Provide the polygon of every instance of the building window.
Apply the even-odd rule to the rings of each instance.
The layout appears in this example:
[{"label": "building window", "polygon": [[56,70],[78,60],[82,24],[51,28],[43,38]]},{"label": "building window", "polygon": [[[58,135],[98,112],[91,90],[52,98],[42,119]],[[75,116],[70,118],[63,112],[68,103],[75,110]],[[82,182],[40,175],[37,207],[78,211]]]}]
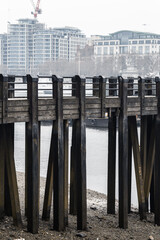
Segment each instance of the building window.
[{"label": "building window", "polygon": [[103,45],[103,42],[98,42],[98,45]]},{"label": "building window", "polygon": [[140,40],[139,43],[140,44],[144,44],[144,40]]},{"label": "building window", "polygon": [[109,42],[104,42],[104,45],[109,45]]},{"label": "building window", "polygon": [[146,44],[151,44],[151,40],[146,40]]},{"label": "building window", "polygon": [[115,45],[115,42],[110,42],[110,45]]},{"label": "building window", "polygon": [[139,46],[138,48],[138,52],[139,54],[143,54],[143,46]]},{"label": "building window", "polygon": [[113,55],[114,53],[114,47],[110,47],[110,55]]},{"label": "building window", "polygon": [[136,46],[132,46],[132,53],[136,53]]},{"label": "building window", "polygon": [[102,48],[101,47],[97,47],[97,54],[100,55],[101,55],[102,51]]},{"label": "building window", "polygon": [[150,46],[145,46],[145,52],[146,54],[150,53]]},{"label": "building window", "polygon": [[107,55],[108,53],[108,47],[104,47],[103,50],[104,55]]},{"label": "building window", "polygon": [[132,41],[132,44],[137,44],[137,41]]},{"label": "building window", "polygon": [[122,46],[124,47],[120,47],[120,53],[123,54],[127,54],[128,52],[128,47],[126,46]]}]

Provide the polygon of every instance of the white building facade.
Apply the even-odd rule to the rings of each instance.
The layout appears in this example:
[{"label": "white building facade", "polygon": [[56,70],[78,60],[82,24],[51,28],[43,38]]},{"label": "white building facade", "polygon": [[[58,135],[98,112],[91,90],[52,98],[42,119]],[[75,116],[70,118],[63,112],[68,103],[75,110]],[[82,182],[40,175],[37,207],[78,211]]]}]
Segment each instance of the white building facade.
[{"label": "white building facade", "polygon": [[113,55],[128,54],[137,54],[141,55],[148,54],[160,53],[160,35],[152,33],[141,32],[127,31],[121,31],[108,35],[110,36],[99,36],[99,40],[98,38],[94,40],[94,55],[97,56]]}]

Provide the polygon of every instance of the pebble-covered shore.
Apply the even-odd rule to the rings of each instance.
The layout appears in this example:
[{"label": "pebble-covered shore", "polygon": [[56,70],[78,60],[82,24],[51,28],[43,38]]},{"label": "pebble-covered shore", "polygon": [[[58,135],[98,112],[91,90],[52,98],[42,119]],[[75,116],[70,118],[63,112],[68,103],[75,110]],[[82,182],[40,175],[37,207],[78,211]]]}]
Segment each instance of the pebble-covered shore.
[{"label": "pebble-covered shore", "polygon": [[[94,240],[103,240],[107,239],[114,240],[114,239],[121,240],[127,240],[131,239],[140,240],[160,240],[160,227],[154,225],[154,214],[147,214],[147,221],[140,221],[139,216],[136,209],[133,209],[133,213],[128,215],[129,225],[127,230],[120,229],[118,226],[118,215],[108,215],[106,212],[107,200],[105,195],[92,191],[88,190],[87,195],[88,216],[87,221],[88,230],[84,232],[78,231],[76,229],[76,217],[69,215],[69,224],[65,232],[57,232],[53,230],[53,219],[51,214],[51,220],[47,222],[41,220],[43,202],[45,183],[45,178],[41,178],[40,189],[40,221],[39,234],[34,235],[27,232],[26,222],[26,218],[24,216],[24,173],[17,173],[18,184],[19,188],[20,201],[22,212],[23,224],[23,228],[17,228],[13,225],[12,218],[6,216],[3,221],[0,222],[0,239],[7,240],[14,240],[18,239],[25,240],[33,240],[37,239],[46,240],[60,240],[64,239],[69,240],[79,239]],[[118,209],[118,202],[116,202],[117,207]]]}]

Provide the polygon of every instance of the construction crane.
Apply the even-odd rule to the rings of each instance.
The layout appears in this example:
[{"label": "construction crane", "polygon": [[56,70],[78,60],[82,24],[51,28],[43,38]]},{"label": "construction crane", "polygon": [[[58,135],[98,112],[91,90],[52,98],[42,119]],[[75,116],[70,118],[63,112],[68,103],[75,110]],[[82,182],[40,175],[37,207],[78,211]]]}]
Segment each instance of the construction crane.
[{"label": "construction crane", "polygon": [[40,3],[40,0],[38,0],[36,6],[33,0],[30,0],[34,9],[34,10],[35,11],[30,13],[33,14],[35,19],[37,18],[37,15],[42,13],[42,11],[39,7]]}]

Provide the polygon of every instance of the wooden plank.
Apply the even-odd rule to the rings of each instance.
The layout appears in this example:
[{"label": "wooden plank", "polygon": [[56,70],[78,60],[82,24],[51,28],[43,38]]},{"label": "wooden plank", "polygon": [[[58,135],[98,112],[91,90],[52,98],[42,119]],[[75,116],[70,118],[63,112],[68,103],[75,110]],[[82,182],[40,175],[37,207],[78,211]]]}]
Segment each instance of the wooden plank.
[{"label": "wooden plank", "polygon": [[63,110],[74,110],[74,109],[78,110],[79,105],[78,104],[72,105],[74,104],[68,105],[64,105],[63,103]]},{"label": "wooden plank", "polygon": [[137,112],[127,112],[127,116],[135,116],[140,115],[140,111],[135,111]]},{"label": "wooden plank", "polygon": [[[29,117],[29,112],[12,112],[8,113],[8,118],[17,118],[26,119],[24,118]],[[7,122],[7,119],[6,120]]]},{"label": "wooden plank", "polygon": [[56,116],[55,115],[49,116],[41,115],[43,116],[38,116],[38,121],[45,121],[52,120],[56,120]]},{"label": "wooden plank", "polygon": [[101,104],[101,100],[98,98],[91,98],[93,97],[87,98],[88,97],[85,98],[86,104]]},{"label": "wooden plank", "polygon": [[42,105],[44,106],[38,106],[38,111],[48,111],[53,110],[51,111],[55,110],[55,105],[44,105],[46,106]]},{"label": "wooden plank", "polygon": [[29,110],[29,106],[25,106],[21,107],[22,106],[15,107],[11,106],[13,107],[8,107],[8,113],[21,112],[28,112]]},{"label": "wooden plank", "polygon": [[140,111],[140,107],[127,107],[127,111],[130,112],[139,112]]},{"label": "wooden plank", "polygon": [[8,99],[8,107],[16,107],[29,106],[29,103],[27,99],[23,100],[18,99],[14,100],[16,99]]},{"label": "wooden plank", "polygon": [[149,106],[145,106],[144,104],[144,110],[147,111],[156,111],[157,113],[157,106],[151,106],[153,105]]},{"label": "wooden plank", "polygon": [[107,203],[107,213],[110,214],[115,214],[115,182],[116,174],[115,176],[116,170],[116,116],[113,112],[109,118],[108,127],[108,184]]},{"label": "wooden plank", "polygon": [[38,114],[38,80],[37,78],[33,78],[32,79],[30,75],[27,75],[28,92],[28,100],[29,98],[31,112],[30,117],[30,122],[26,124],[26,168],[27,184],[26,182],[27,188],[27,228],[29,232],[34,233],[38,233],[39,223],[39,183],[40,179],[39,172],[39,135]]},{"label": "wooden plank", "polygon": [[66,115],[62,118],[65,120],[70,120],[70,119],[74,120],[79,118],[79,115],[75,115],[77,114],[73,115],[73,113],[71,117],[71,115]]},{"label": "wooden plank", "polygon": [[136,178],[137,188],[137,192],[139,204],[140,218],[141,220],[146,218],[145,201],[144,184],[142,173],[142,169],[140,153],[139,148],[138,138],[137,129],[136,117],[130,117],[129,120],[129,126],[131,137],[133,149],[134,158],[135,170]]},{"label": "wooden plank", "polygon": [[143,111],[143,115],[157,115],[157,110],[155,111],[151,110],[149,111],[145,111],[145,108]]},{"label": "wooden plank", "polygon": [[45,105],[43,106],[48,105],[55,105],[55,99],[51,99],[53,98],[49,99],[38,99],[38,106],[42,106]]},{"label": "wooden plank", "polygon": [[79,110],[77,109],[73,109],[71,110],[63,110],[63,114],[66,115],[79,114]]},{"label": "wooden plank", "polygon": [[54,167],[53,172],[53,177],[54,197],[54,211],[53,215],[54,223],[54,229],[59,231],[63,231],[65,229],[64,212],[64,150],[63,129],[63,86],[62,81],[64,80],[59,78],[59,80],[56,76],[52,76],[53,83],[54,97],[56,101],[56,119],[53,123],[53,136],[54,140],[53,149],[53,163]]},{"label": "wooden plank", "polygon": [[29,122],[29,116],[24,118],[22,117],[17,117],[11,118],[7,118],[7,123],[11,123],[20,122]]},{"label": "wooden plank", "polygon": [[86,104],[86,110],[91,109],[101,109],[101,104]]},{"label": "wooden plank", "polygon": [[55,110],[49,110],[47,111],[38,111],[38,116],[53,116],[57,113],[56,112]]},{"label": "wooden plank", "polygon": [[87,113],[86,111],[86,118],[101,118],[101,113],[97,114],[99,113],[92,113],[94,114],[90,113]]}]

